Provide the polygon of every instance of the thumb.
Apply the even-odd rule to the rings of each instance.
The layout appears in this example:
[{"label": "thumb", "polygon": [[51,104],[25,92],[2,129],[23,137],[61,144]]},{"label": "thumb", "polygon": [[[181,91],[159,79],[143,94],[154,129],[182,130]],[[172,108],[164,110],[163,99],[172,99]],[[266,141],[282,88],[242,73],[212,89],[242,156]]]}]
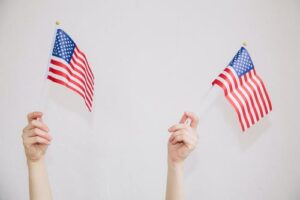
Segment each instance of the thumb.
[{"label": "thumb", "polygon": [[[194,129],[196,129],[197,128],[199,123],[199,119],[195,113],[191,112],[184,112],[184,113],[179,123],[185,123],[190,124],[190,126]],[[189,121],[190,119],[190,123]]]}]

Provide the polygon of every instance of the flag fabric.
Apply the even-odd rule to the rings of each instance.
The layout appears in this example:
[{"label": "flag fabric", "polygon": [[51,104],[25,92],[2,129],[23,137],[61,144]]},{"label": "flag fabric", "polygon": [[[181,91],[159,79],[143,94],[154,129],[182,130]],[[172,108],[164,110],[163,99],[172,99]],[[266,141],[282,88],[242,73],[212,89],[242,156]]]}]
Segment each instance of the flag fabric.
[{"label": "flag fabric", "polygon": [[92,71],[89,65],[86,57],[84,53],[80,50],[76,44],[68,34],[61,29],[57,29],[56,33],[54,46],[50,60],[48,74],[47,79],[59,84],[63,85],[68,88],[72,90],[78,94],[83,98],[86,105],[89,111],[91,111],[93,106],[94,82],[94,76]]},{"label": "flag fabric", "polygon": [[229,64],[224,70],[211,84],[220,86],[223,90],[226,98],[234,108],[238,116],[239,121],[242,129],[244,131],[248,128],[253,125],[257,122],[272,110],[272,105],[268,94],[265,86],[261,78],[257,74],[250,56],[247,50],[243,46],[241,48]]}]

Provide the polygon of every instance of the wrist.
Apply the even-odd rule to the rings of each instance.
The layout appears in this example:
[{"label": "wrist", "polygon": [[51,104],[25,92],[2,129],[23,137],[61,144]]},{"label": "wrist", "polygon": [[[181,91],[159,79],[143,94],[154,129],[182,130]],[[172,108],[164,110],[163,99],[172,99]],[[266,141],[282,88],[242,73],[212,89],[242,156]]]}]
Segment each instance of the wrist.
[{"label": "wrist", "polygon": [[173,161],[170,159],[168,159],[168,168],[170,169],[179,170],[183,170],[184,164],[184,162],[182,161]]},{"label": "wrist", "polygon": [[44,162],[44,157],[40,157],[42,158],[35,160],[31,159],[27,159],[27,164],[29,167],[34,166],[43,165],[45,161]]}]

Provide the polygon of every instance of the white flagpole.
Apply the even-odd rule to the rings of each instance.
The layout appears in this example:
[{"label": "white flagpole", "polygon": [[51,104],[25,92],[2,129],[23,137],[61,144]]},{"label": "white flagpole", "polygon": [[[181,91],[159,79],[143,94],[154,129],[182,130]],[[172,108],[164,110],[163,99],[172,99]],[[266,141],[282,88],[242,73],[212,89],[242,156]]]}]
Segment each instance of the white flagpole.
[{"label": "white flagpole", "polygon": [[41,89],[39,102],[37,103],[39,104],[38,108],[41,112],[45,112],[47,100],[48,92],[49,88],[48,87],[47,75],[48,75],[49,66],[55,42],[57,30],[59,27],[60,23],[61,22],[57,21],[55,23],[55,28],[51,45],[51,48],[49,56],[47,63],[45,72],[44,76],[43,85]]},{"label": "white flagpole", "polygon": [[206,94],[203,98],[201,102],[200,107],[198,111],[198,116],[200,120],[204,118],[204,117],[210,109],[213,104],[222,91],[214,86],[211,86],[209,90],[208,90]]}]

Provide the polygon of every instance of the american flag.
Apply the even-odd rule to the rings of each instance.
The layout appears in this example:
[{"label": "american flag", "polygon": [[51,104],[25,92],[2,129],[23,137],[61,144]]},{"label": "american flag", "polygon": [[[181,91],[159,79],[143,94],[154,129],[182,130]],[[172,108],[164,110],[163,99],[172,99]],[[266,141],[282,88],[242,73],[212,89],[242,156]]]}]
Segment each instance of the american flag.
[{"label": "american flag", "polygon": [[257,122],[272,110],[272,105],[268,94],[265,86],[261,78],[257,74],[250,56],[247,50],[243,46],[241,48],[229,64],[224,70],[212,83],[213,85],[217,85],[221,87],[224,91],[225,96],[230,103],[234,108],[238,116],[239,121],[242,129],[244,131],[252,125],[253,125]]},{"label": "american flag", "polygon": [[59,84],[63,85],[68,88],[79,94],[83,98],[88,109],[91,112],[93,104],[94,82],[94,76],[92,71],[88,63],[87,59],[85,55],[78,47],[69,35],[62,30],[61,29],[57,29],[54,46],[50,60],[50,64],[47,79]]}]

